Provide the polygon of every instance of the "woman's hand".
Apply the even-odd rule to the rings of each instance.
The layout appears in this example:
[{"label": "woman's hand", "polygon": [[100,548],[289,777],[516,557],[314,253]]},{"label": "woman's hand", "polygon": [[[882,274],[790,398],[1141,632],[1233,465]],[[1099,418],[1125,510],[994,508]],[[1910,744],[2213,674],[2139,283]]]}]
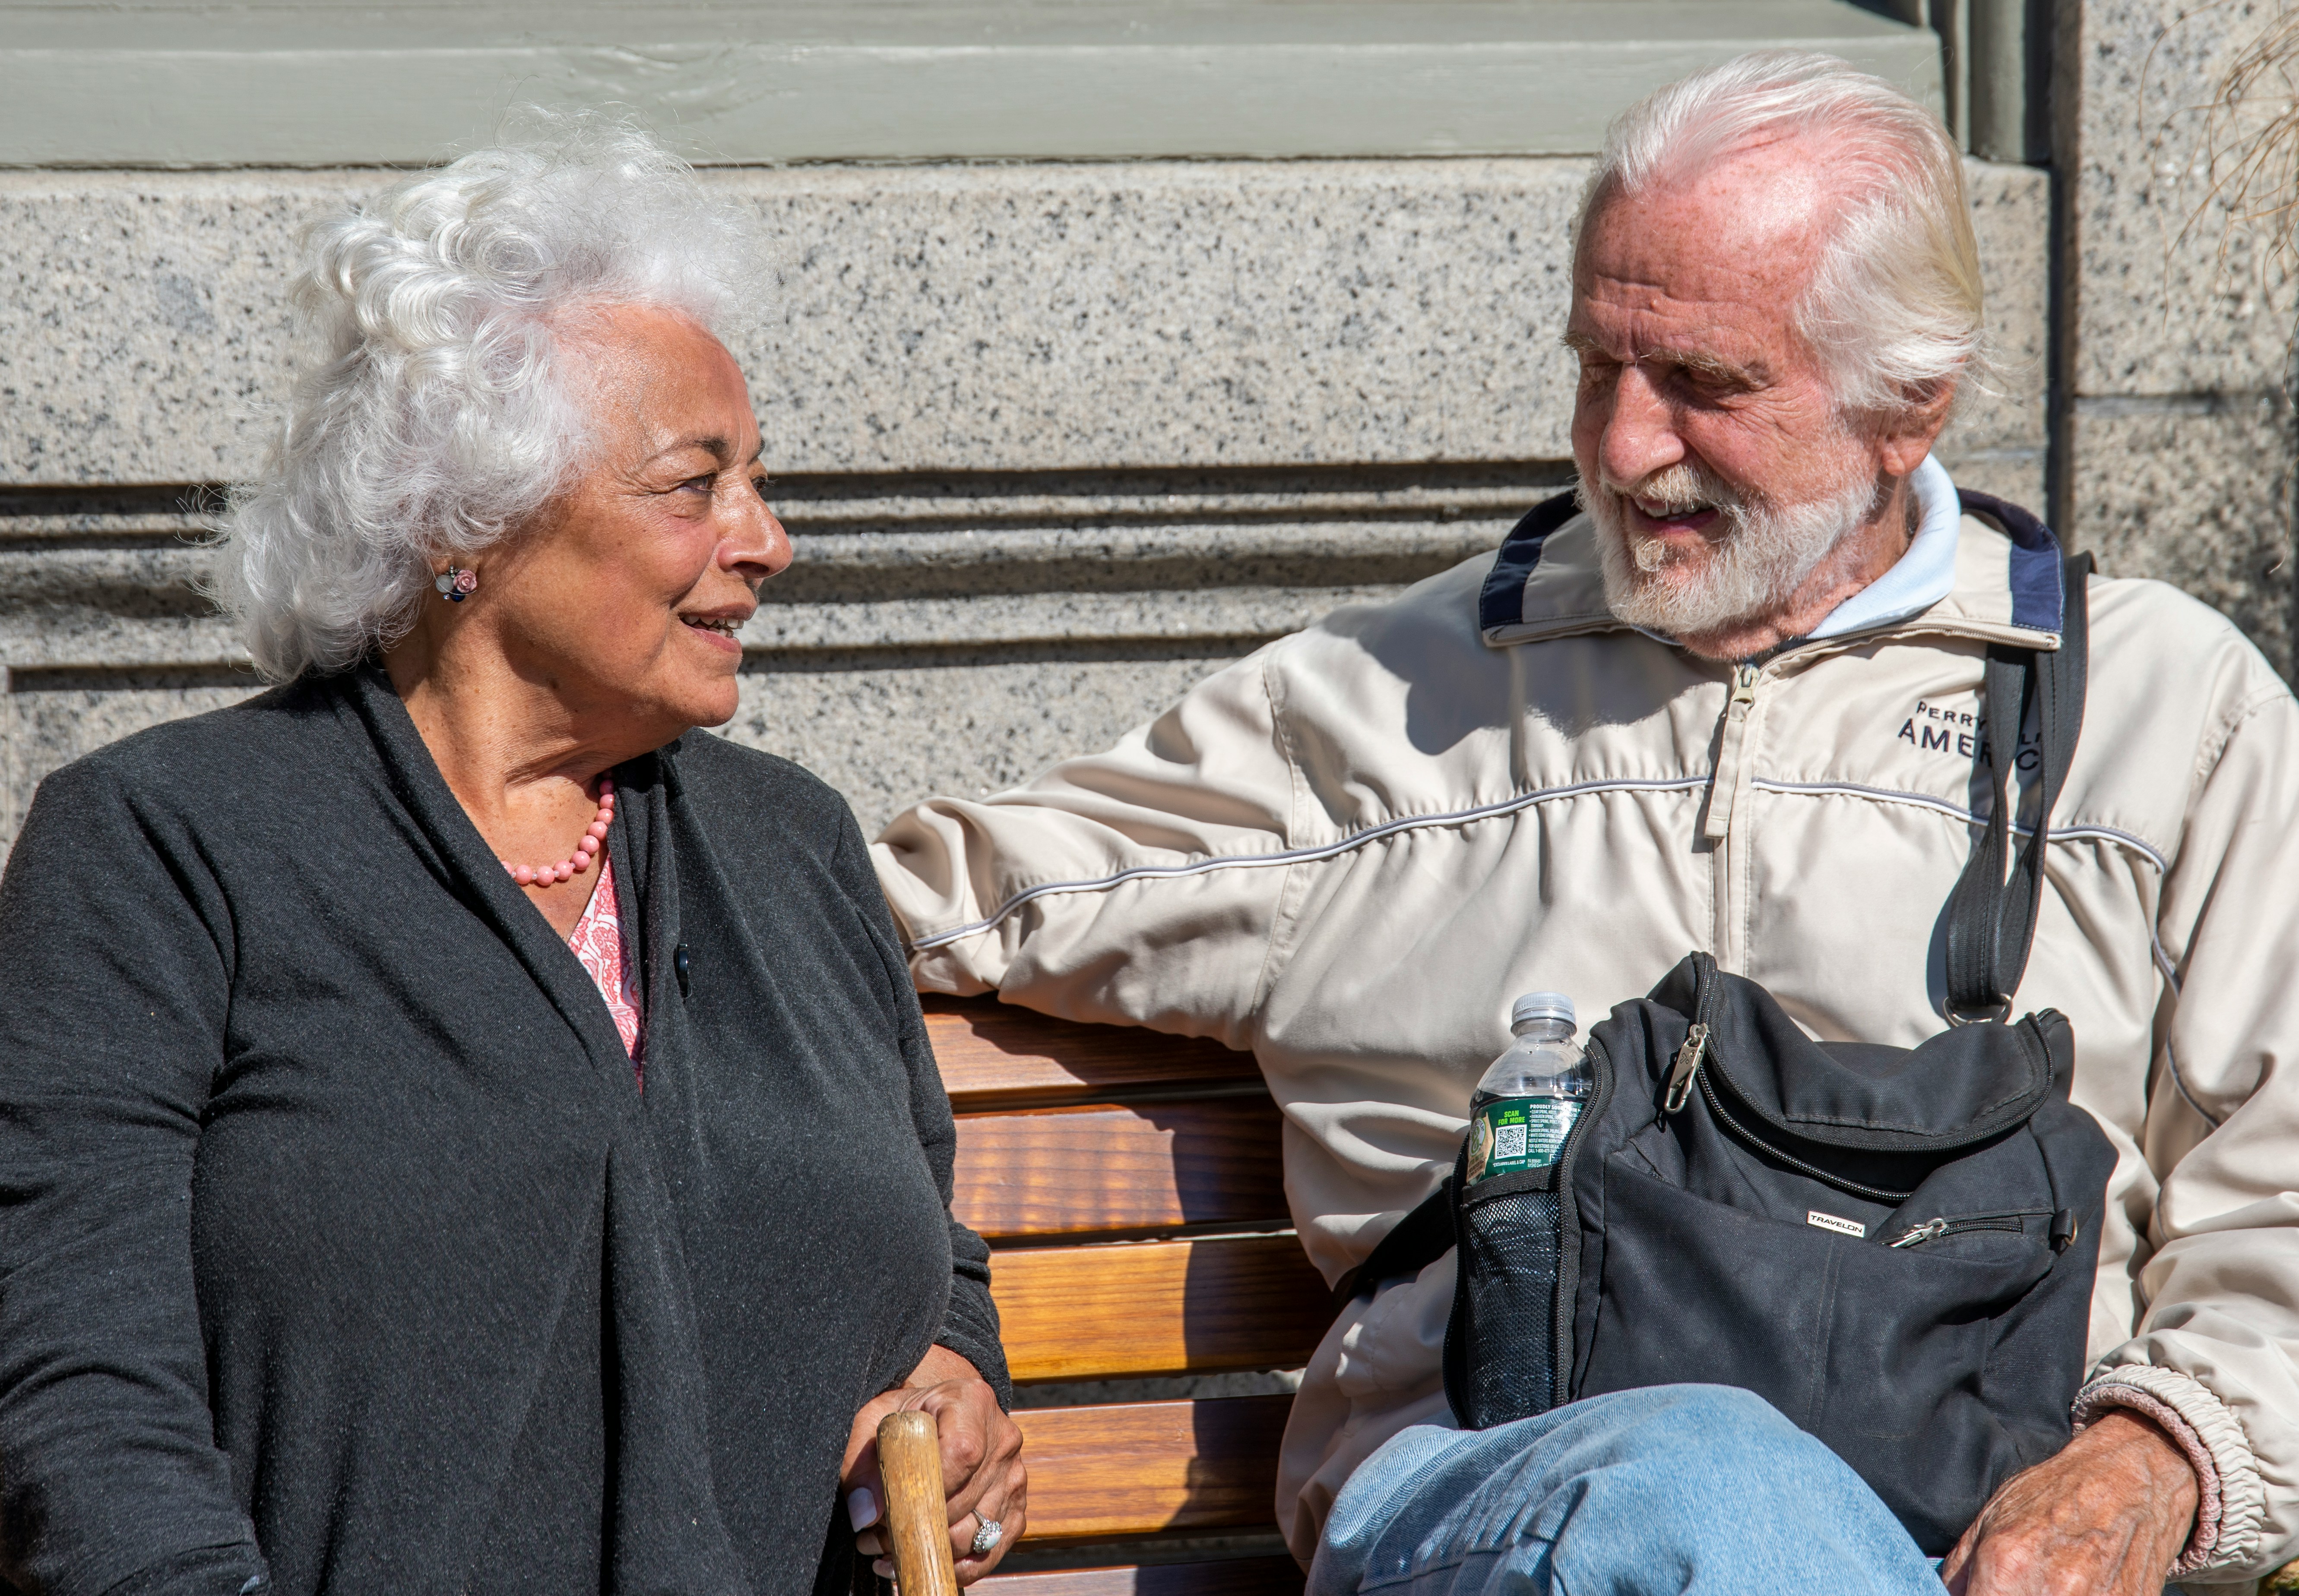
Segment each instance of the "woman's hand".
[{"label": "woman's hand", "polygon": [[[893,1412],[914,1410],[930,1412],[936,1421],[958,1582],[968,1585],[990,1571],[1020,1537],[1025,1522],[1026,1474],[1021,1458],[1021,1431],[999,1407],[994,1393],[968,1360],[945,1348],[935,1346],[901,1385],[866,1403],[853,1420],[842,1471],[842,1487],[860,1552],[876,1559],[879,1574],[892,1575],[881,1524],[884,1498],[875,1440],[880,1421]],[[972,1542],[983,1522],[998,1522],[1003,1533],[997,1545],[982,1556],[973,1555]]]}]

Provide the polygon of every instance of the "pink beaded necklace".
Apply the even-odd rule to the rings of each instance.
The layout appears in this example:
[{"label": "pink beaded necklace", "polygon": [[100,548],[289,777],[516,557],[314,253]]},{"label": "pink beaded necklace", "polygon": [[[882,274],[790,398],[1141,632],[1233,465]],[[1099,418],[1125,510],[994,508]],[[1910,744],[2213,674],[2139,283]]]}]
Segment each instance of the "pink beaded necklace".
[{"label": "pink beaded necklace", "polygon": [[541,865],[516,865],[506,860],[499,861],[520,886],[548,886],[569,881],[587,870],[607,839],[616,801],[610,778],[602,776],[599,808],[574,851],[566,860]]}]

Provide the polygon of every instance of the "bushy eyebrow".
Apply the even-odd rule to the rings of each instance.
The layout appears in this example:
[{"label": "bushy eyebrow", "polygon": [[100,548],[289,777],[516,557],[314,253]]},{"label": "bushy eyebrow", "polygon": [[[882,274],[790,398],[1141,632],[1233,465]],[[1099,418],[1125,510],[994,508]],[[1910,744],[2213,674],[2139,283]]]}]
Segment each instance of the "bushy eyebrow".
[{"label": "bushy eyebrow", "polygon": [[[1706,351],[1664,349],[1650,351],[1639,358],[1639,363],[1672,367],[1736,386],[1753,388],[1767,385],[1770,375],[1761,367],[1744,367]],[[1579,356],[1609,360],[1611,353],[1595,340],[1583,334],[1568,330],[1560,339],[1564,347]]]}]

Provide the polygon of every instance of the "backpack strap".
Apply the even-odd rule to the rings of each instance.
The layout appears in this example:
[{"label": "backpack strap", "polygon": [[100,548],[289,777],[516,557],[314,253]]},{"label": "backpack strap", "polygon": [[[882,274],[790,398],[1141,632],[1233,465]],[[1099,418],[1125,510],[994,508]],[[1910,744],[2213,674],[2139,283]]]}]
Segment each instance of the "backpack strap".
[{"label": "backpack strap", "polygon": [[[2054,651],[1991,647],[1987,655],[1985,696],[1988,724],[1980,751],[1995,794],[1985,831],[1948,902],[1946,934],[1947,1018],[1955,1024],[2007,1018],[2029,956],[2043,891],[2048,823],[2072,760],[2081,727],[2087,675],[2087,579],[2094,563],[2087,553],[2062,561],[2060,645]],[[2013,815],[2017,790],[2011,778],[2020,755],[2020,732],[2029,704],[2037,705],[2039,735],[2038,806],[2033,833],[2012,858]]]},{"label": "backpack strap", "polygon": [[1336,1315],[1360,1294],[1369,1294],[1383,1280],[1417,1273],[1455,1246],[1456,1237],[1452,1203],[1453,1177],[1448,1174],[1430,1195],[1396,1224],[1357,1268],[1346,1273],[1333,1289],[1332,1306]]}]

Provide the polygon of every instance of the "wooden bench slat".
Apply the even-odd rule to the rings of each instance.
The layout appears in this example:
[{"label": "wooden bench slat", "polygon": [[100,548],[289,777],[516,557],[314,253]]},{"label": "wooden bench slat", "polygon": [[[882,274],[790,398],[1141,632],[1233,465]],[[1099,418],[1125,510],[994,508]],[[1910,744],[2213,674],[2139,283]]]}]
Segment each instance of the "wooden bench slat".
[{"label": "wooden bench slat", "polygon": [[1025,1436],[1024,1456],[1030,1468],[1029,1510],[1025,1542],[1091,1539],[1166,1531],[1249,1528],[1271,1525],[1279,1444],[1291,1399],[1282,1395],[1017,1410],[1013,1417]]},{"label": "wooden bench slat", "polygon": [[970,1589],[979,1593],[1003,1592],[1005,1596],[1300,1596],[1305,1585],[1305,1572],[1289,1557],[1258,1557],[1215,1561],[1199,1561],[1146,1566],[1085,1568],[1008,1575],[993,1574]]},{"label": "wooden bench slat", "polygon": [[1141,1234],[1204,1223],[1278,1228],[1291,1222],[1283,1195],[1279,1113],[1266,1096],[1033,1110],[959,1118],[953,1209],[959,1218],[987,1239]]},{"label": "wooden bench slat", "polygon": [[[1249,1054],[1141,1030],[1069,1023],[990,1001],[926,998],[928,1030],[959,1123],[954,1211],[987,1238],[1010,1243],[1150,1235],[1191,1227],[1276,1228],[1286,1224],[1278,1115]],[[1291,1365],[1306,1360],[1326,1325],[1327,1293],[1291,1236],[1220,1236],[1096,1246],[1000,1247],[992,1272],[1015,1370],[1023,1380],[1113,1377]],[[1020,1410],[1033,1476],[1027,1542],[1070,1544],[1148,1534],[1270,1528],[1278,1447],[1291,1399],[1275,1396]],[[1299,1596],[1303,1578],[1289,1559],[1262,1558],[999,1576],[1008,1596]]]},{"label": "wooden bench slat", "polygon": [[1133,1377],[1299,1367],[1307,1362],[1332,1319],[1330,1293],[1293,1236],[1280,1235],[998,1252],[992,1259],[992,1285],[1011,1374],[1017,1381]]},{"label": "wooden bench slat", "polygon": [[947,1092],[960,1112],[1033,1102],[1075,1101],[1106,1097],[1125,1087],[1156,1087],[1198,1082],[1257,1082],[1260,1079],[1254,1057],[1201,1038],[1175,1038],[1138,1028],[1072,1022],[985,998],[925,997],[927,1027]]}]

